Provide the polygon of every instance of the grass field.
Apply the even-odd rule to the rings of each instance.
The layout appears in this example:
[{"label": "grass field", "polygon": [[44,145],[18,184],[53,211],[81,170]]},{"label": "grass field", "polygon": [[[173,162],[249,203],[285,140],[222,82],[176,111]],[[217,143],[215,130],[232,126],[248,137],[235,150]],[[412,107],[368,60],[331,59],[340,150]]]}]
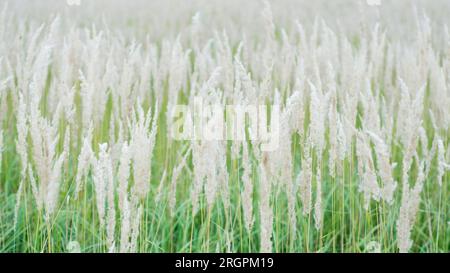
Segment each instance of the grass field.
[{"label": "grass field", "polygon": [[176,1],[21,1],[0,2],[0,222],[0,252],[450,252],[450,35],[447,27],[450,4],[446,1],[364,1],[354,0],[330,1]]}]

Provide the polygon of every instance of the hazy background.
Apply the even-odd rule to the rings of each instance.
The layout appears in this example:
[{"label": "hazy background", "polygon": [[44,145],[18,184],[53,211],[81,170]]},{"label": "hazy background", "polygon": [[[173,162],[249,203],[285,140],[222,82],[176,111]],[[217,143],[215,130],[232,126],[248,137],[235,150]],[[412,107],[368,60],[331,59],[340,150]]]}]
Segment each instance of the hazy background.
[{"label": "hazy background", "polygon": [[[0,0],[2,8],[7,3],[6,13],[13,11],[28,21],[36,23],[49,20],[56,14],[60,14],[66,23],[80,25],[95,24],[98,29],[106,26],[112,30],[117,27],[130,29],[125,33],[138,37],[165,38],[170,39],[177,34],[180,27],[189,26],[194,14],[199,13],[202,20],[208,23],[208,30],[226,29],[231,39],[240,39],[242,34],[248,34],[256,35],[263,32],[262,16],[263,2],[259,0],[162,0],[157,1],[139,0],[20,0],[8,1]],[[287,29],[296,27],[294,17],[308,30],[313,24],[316,18],[322,19],[332,28],[348,31],[357,34],[362,27],[379,22],[386,28],[391,37],[413,38],[405,25],[414,30],[416,26],[415,14],[425,14],[432,19],[434,31],[442,31],[443,26],[449,23],[450,1],[446,0],[379,0],[381,5],[370,5],[367,1],[376,3],[376,0],[271,0],[270,2],[276,24]]]}]

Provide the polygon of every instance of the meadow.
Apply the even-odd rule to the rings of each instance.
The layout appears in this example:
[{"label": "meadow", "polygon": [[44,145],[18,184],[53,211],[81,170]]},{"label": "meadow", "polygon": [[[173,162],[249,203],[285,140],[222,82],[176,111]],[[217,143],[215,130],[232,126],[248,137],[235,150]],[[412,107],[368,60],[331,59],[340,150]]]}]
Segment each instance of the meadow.
[{"label": "meadow", "polygon": [[[6,1],[0,0],[0,252],[363,252],[450,252],[450,33],[447,27],[450,3],[444,0],[422,1],[365,1],[361,0],[319,1],[236,1],[203,0],[109,1]],[[195,112],[199,99],[204,106],[218,106],[200,113],[201,121],[194,115],[179,115]],[[209,138],[201,128],[209,129]],[[179,133],[190,128],[191,134]]]}]

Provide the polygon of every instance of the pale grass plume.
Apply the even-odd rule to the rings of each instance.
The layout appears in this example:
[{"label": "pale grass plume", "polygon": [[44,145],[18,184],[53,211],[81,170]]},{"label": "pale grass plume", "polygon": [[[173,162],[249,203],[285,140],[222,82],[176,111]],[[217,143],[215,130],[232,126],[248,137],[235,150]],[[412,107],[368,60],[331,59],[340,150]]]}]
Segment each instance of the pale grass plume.
[{"label": "pale grass plume", "polygon": [[131,133],[130,147],[132,155],[133,170],[134,184],[133,189],[136,195],[141,199],[145,198],[150,188],[151,166],[154,144],[155,146],[155,139],[157,127],[157,120],[158,112],[156,108],[152,119],[151,114],[151,109],[148,110],[147,114],[144,114],[144,111],[141,106],[138,106],[136,111],[138,116],[134,118],[130,129]]},{"label": "pale grass plume", "polygon": [[14,217],[14,225],[16,225],[19,210],[23,187],[24,182],[27,176],[28,160],[28,144],[27,140],[29,127],[28,126],[28,119],[25,101],[24,100],[23,95],[19,92],[19,102],[17,112],[17,121],[16,125],[17,127],[17,131],[16,150],[19,155],[21,168],[20,177],[20,181],[18,190],[16,194],[16,203]]},{"label": "pale grass plume", "polygon": [[128,199],[128,192],[130,175],[131,161],[131,156],[130,149],[128,143],[124,142],[122,145],[119,163],[118,172],[117,170],[118,183],[118,187],[119,207],[123,208],[125,200]]},{"label": "pale grass plume", "polygon": [[446,171],[450,170],[450,165],[446,163],[445,154],[445,150],[443,141],[441,137],[437,136],[437,160],[438,164],[437,171],[437,181],[440,187],[441,185],[442,187],[442,183],[444,175]]},{"label": "pale grass plume", "polygon": [[98,158],[94,160],[93,175],[93,179],[96,201],[96,205],[100,223],[100,227],[106,231],[107,237],[108,248],[114,247],[114,241],[115,219],[116,212],[114,204],[114,180],[112,163],[108,149],[108,143],[103,143],[99,145],[99,151]]},{"label": "pale grass plume", "polygon": [[[334,93],[331,98],[327,117],[329,129],[329,143],[330,147],[329,152],[329,159],[328,163],[331,177],[336,177],[336,169],[339,165],[338,161],[342,160],[339,155],[339,150],[338,146],[342,140],[339,140],[338,129],[338,115],[336,107],[336,98]],[[341,166],[337,169],[341,170]]]},{"label": "pale grass plume", "polygon": [[191,187],[191,195],[192,213],[195,214],[198,212],[199,206],[199,199],[201,195],[204,185],[204,181],[206,174],[206,166],[205,157],[200,156],[207,153],[203,145],[197,142],[194,142],[191,144],[192,148],[192,158],[194,169],[194,176],[193,181]]},{"label": "pale grass plume", "polygon": [[169,211],[171,216],[175,216],[176,204],[177,185],[178,179],[179,179],[183,169],[186,165],[186,161],[191,152],[191,148],[189,147],[185,154],[182,158],[180,163],[176,166],[172,173],[172,174],[169,191],[168,195],[169,203]]},{"label": "pale grass plume", "polygon": [[379,202],[381,195],[381,190],[379,185],[378,185],[372,153],[368,136],[364,132],[359,132],[358,135],[357,144],[358,168],[358,173],[360,181],[359,187],[359,191],[363,193],[364,197],[364,208],[367,210],[369,207],[371,199]]},{"label": "pale grass plume", "polygon": [[[410,187],[409,182],[409,176],[408,174],[409,166],[404,166],[403,173],[402,192],[402,196],[400,210],[396,228],[397,228],[397,244],[400,252],[404,253],[409,251],[413,244],[411,237],[411,233],[416,219],[419,207],[421,200],[421,194],[426,178],[428,174],[424,173],[424,165],[425,165],[423,161],[419,161],[417,178],[413,187]],[[415,157],[419,160],[417,156]]]},{"label": "pale grass plume", "polygon": [[47,221],[49,221],[51,216],[55,211],[57,206],[61,184],[62,165],[63,165],[65,157],[65,153],[63,152],[56,161],[53,166],[49,179],[48,187],[48,191],[46,195],[45,208],[45,212],[46,212],[45,216]]},{"label": "pale grass plume", "polygon": [[313,176],[312,169],[312,159],[309,148],[306,143],[305,148],[304,158],[302,160],[302,164],[301,175],[299,175],[299,189],[300,199],[304,208],[302,210],[304,215],[310,214],[312,207],[312,180]]},{"label": "pale grass plume", "polygon": [[141,220],[143,209],[142,205],[138,203],[136,198],[131,198],[130,201],[128,197],[123,200],[121,207],[121,219],[120,240],[120,244],[119,253],[129,253],[136,252],[137,242],[137,237],[139,233],[140,220]]},{"label": "pale grass plume", "polygon": [[310,113],[311,111],[310,134],[310,138],[312,146],[317,149],[319,156],[323,150],[325,146],[325,123],[327,114],[328,102],[330,97],[330,93],[324,94],[319,90],[310,81],[311,94]]},{"label": "pale grass plume", "polygon": [[[62,165],[65,159],[65,155],[64,151],[58,155],[56,150],[56,146],[59,139],[58,129],[55,120],[49,121],[40,114],[36,100],[34,100],[31,105],[29,120],[30,126],[30,134],[32,142],[32,156],[34,165],[35,173],[38,179],[38,183],[35,188],[34,195],[38,209],[44,209],[47,222],[55,210],[58,202],[61,180]],[[30,173],[32,172],[32,168],[30,168]]]},{"label": "pale grass plume", "polygon": [[273,214],[272,207],[270,203],[271,196],[272,190],[271,182],[268,178],[264,165],[260,164],[259,168],[260,172],[259,197],[260,196],[259,204],[260,220],[260,253],[268,253],[272,252],[273,248],[272,238],[273,226]]},{"label": "pale grass plume", "polygon": [[252,171],[252,167],[250,155],[248,150],[248,146],[245,141],[242,146],[243,147],[242,152],[242,159],[243,167],[242,182],[243,186],[241,192],[242,207],[244,215],[244,220],[247,231],[250,233],[254,222],[253,213],[253,186]]},{"label": "pale grass plume", "polygon": [[167,169],[165,169],[160,179],[156,194],[154,199],[155,203],[155,204],[159,204],[163,199],[165,194],[164,189],[165,183],[167,176]]},{"label": "pale grass plume", "polygon": [[94,159],[94,154],[92,150],[91,144],[92,138],[92,127],[90,127],[87,132],[86,136],[83,138],[83,142],[80,153],[78,157],[78,161],[77,172],[75,182],[75,198],[78,198],[80,192],[84,184],[84,180],[88,174]]},{"label": "pale grass plume", "polygon": [[368,131],[367,133],[371,138],[374,143],[377,161],[378,174],[383,184],[380,190],[380,195],[388,204],[392,204],[395,190],[397,186],[397,184],[393,177],[392,172],[394,165],[390,161],[390,150],[388,145],[377,135]]}]

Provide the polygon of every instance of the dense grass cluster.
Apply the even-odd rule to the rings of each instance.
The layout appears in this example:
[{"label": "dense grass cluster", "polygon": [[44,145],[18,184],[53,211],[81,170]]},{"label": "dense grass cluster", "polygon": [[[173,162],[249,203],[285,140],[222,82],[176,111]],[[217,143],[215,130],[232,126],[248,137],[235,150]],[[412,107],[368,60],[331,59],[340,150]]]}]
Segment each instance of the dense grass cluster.
[{"label": "dense grass cluster", "polygon": [[[376,8],[358,0],[336,1],[333,19],[320,13],[326,1],[279,1],[192,1],[190,6],[179,1],[136,1],[125,9],[123,1],[95,1],[75,6],[49,0],[39,2],[36,14],[23,5],[29,2],[1,3],[0,28],[0,252],[450,252],[450,38],[445,15],[438,12],[449,6],[443,1],[418,1],[415,10],[408,5],[409,1],[393,1]],[[174,138],[172,128],[181,119],[173,114],[181,104],[195,109],[194,101],[200,98],[208,105],[264,106],[269,117],[265,122],[276,133],[277,145],[275,150],[264,149],[264,139],[250,138],[256,127],[249,113],[242,130],[245,140]],[[340,10],[360,16],[339,19]],[[404,21],[397,13],[400,8],[412,16]],[[310,15],[297,18],[295,10]],[[183,128],[188,126],[188,119],[182,118]],[[272,118],[279,106],[279,119]]]}]

